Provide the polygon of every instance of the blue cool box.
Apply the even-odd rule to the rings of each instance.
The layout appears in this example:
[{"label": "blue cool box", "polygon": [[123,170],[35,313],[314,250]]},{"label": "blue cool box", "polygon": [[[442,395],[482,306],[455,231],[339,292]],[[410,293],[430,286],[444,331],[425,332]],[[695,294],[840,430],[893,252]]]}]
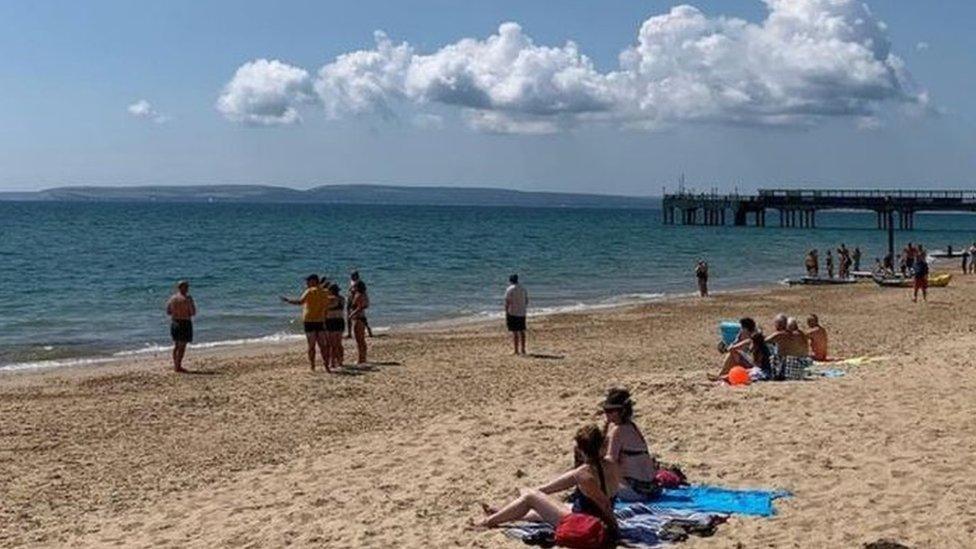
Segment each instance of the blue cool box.
[{"label": "blue cool box", "polygon": [[736,340],[739,333],[740,327],[738,322],[724,321],[719,324],[719,329],[722,340],[726,345],[732,345]]}]

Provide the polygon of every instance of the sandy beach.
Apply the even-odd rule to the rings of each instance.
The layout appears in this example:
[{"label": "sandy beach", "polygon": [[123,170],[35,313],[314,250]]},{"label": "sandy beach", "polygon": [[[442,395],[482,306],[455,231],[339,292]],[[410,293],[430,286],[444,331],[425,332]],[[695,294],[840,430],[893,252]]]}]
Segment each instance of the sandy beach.
[{"label": "sandy beach", "polygon": [[[531,322],[528,358],[512,357],[502,323],[425,331],[394,332],[372,340],[375,367],[333,375],[308,372],[301,343],[188,355],[187,366],[206,375],[174,376],[158,358],[106,366],[0,376],[0,546],[248,547],[522,547],[498,531],[470,532],[464,527],[483,501],[500,502],[520,487],[538,484],[571,464],[571,435],[582,423],[597,421],[596,406],[608,386],[630,387],[637,403],[638,421],[655,453],[682,466],[692,481],[730,486],[787,489],[794,497],[776,502],[779,514],[771,519],[733,518],[712,538],[692,538],[684,547],[858,547],[885,537],[913,547],[968,547],[976,535],[976,371],[971,363],[976,351],[974,279],[957,276],[950,288],[931,291],[929,304],[911,304],[907,290],[882,290],[869,283],[833,288],[779,288],[701,299],[689,298],[606,311],[555,315]],[[845,377],[728,388],[704,380],[718,365],[716,322],[751,314],[768,329],[772,315],[781,311],[797,316],[816,311],[832,334],[832,355],[880,357],[868,363],[845,367]]]}]

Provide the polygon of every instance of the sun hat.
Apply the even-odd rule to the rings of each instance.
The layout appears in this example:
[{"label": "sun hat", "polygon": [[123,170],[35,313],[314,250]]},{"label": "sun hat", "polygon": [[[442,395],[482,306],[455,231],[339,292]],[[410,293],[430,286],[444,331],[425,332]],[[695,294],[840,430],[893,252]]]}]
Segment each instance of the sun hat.
[{"label": "sun hat", "polygon": [[616,409],[622,409],[633,406],[633,402],[630,397],[630,393],[625,389],[617,388],[613,388],[609,390],[605,400],[601,403],[601,407],[605,410]]}]

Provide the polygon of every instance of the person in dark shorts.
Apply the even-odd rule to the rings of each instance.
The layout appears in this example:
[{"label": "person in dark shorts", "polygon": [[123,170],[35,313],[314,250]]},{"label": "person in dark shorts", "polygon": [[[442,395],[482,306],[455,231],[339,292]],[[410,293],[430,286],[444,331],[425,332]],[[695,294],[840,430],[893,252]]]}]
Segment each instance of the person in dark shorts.
[{"label": "person in dark shorts", "polygon": [[193,341],[193,331],[192,318],[196,313],[195,303],[189,292],[189,282],[183,279],[177,283],[177,290],[168,300],[166,306],[167,315],[171,318],[170,334],[174,343],[173,356],[174,371],[182,373],[187,371],[182,365],[188,343]]},{"label": "person in dark shorts", "polygon": [[330,362],[330,354],[324,324],[326,310],[329,300],[326,291],[321,288],[319,276],[314,274],[306,277],[306,289],[298,299],[292,299],[281,295],[282,301],[295,305],[301,305],[303,309],[303,324],[308,346],[308,359],[312,372],[316,368],[315,364],[316,346],[318,347],[327,372],[331,373]]},{"label": "person in dark shorts", "polygon": [[922,292],[923,301],[927,301],[927,293],[929,269],[924,249],[919,245],[914,257],[914,262],[912,267],[913,281],[913,302],[917,302],[919,290],[923,291]]},{"label": "person in dark shorts", "polygon": [[708,282],[708,264],[703,260],[699,260],[695,269],[695,274],[697,281],[698,289],[701,297],[708,297],[708,292],[707,284]]},{"label": "person in dark shorts", "polygon": [[328,287],[329,301],[326,309],[324,326],[329,346],[331,366],[342,369],[344,360],[344,352],[342,340],[342,335],[346,328],[345,312],[346,304],[346,300],[340,293],[340,287],[336,284],[332,284]]},{"label": "person in dark shorts", "polygon": [[514,354],[526,354],[525,348],[526,332],[526,321],[528,301],[528,293],[519,282],[518,274],[514,274],[509,277],[510,284],[505,293],[505,303],[506,323],[508,331],[512,333],[514,350]]}]

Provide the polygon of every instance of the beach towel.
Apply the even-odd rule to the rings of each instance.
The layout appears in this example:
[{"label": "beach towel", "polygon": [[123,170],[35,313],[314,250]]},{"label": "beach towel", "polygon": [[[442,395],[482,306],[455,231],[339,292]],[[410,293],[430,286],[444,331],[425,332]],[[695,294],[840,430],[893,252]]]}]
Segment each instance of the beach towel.
[{"label": "beach towel", "polygon": [[[614,510],[620,529],[621,539],[628,547],[643,548],[651,548],[658,547],[665,542],[680,541],[687,538],[687,531],[700,531],[709,532],[713,530],[716,523],[723,522],[726,516],[687,510],[660,508],[653,505],[636,503],[625,503],[616,505]],[[507,528],[504,533],[510,537],[531,544],[536,540],[554,538],[554,528],[546,523],[532,522],[519,522]]]},{"label": "beach towel", "polygon": [[676,489],[666,489],[649,505],[661,509],[689,510],[705,513],[728,514],[739,514],[757,516],[771,516],[776,513],[772,502],[776,499],[790,496],[789,492],[783,491],[757,490],[739,490],[700,485]]}]

